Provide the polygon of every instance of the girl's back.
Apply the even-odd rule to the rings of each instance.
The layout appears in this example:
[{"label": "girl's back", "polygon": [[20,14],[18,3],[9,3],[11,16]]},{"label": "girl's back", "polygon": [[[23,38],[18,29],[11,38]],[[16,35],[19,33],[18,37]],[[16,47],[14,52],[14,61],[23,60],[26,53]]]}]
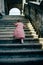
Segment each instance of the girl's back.
[{"label": "girl's back", "polygon": [[23,27],[24,27],[23,23],[21,22],[19,22],[15,24],[16,28],[14,32],[14,36],[17,38],[24,38],[25,36]]},{"label": "girl's back", "polygon": [[20,22],[15,24],[17,28],[22,28],[23,30],[24,26],[23,23]]}]

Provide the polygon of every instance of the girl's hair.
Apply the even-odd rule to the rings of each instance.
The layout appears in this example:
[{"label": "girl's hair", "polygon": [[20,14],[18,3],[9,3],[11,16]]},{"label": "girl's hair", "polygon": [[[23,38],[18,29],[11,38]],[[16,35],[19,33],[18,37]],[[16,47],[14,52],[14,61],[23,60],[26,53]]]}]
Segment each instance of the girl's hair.
[{"label": "girl's hair", "polygon": [[21,22],[21,20],[17,20],[17,22]]}]

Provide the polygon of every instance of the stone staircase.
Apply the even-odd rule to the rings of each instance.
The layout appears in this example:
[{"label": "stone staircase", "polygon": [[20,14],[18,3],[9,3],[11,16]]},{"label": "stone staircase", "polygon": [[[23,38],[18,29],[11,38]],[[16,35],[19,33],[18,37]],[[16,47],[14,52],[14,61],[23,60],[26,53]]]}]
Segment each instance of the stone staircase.
[{"label": "stone staircase", "polygon": [[[25,65],[28,64],[31,65],[29,64],[35,65],[39,65],[37,64],[42,65],[43,63],[43,53],[42,44],[39,43],[38,37],[32,27],[31,23],[29,23],[31,22],[27,23],[28,20],[23,17],[25,16],[5,16],[1,19],[0,20],[0,65],[2,64],[7,65],[13,64],[18,65],[23,65],[21,64]],[[13,32],[15,28],[16,27],[12,24],[15,23],[18,19],[22,20],[22,22],[26,25],[26,29],[25,27],[24,30],[26,35],[24,40],[24,44],[21,44],[19,40],[16,40],[13,36]],[[31,27],[31,28],[30,29],[30,27]],[[33,34],[34,34],[34,35],[33,36]]]}]

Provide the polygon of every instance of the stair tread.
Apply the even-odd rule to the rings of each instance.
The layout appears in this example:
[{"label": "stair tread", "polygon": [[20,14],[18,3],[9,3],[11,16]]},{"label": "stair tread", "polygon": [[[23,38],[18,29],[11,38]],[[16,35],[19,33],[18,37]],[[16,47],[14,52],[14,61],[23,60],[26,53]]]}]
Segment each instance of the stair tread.
[{"label": "stair tread", "polygon": [[25,50],[27,49],[23,50],[25,49],[15,50],[11,50],[7,49],[9,50],[0,50],[0,53],[36,53],[40,52],[41,53],[42,52],[43,54],[43,49],[33,49]]},{"label": "stair tread", "polygon": [[17,21],[19,19],[23,20],[21,21],[26,20],[24,21],[28,20],[23,17],[23,18],[18,17],[20,18],[16,18],[14,17],[12,18],[6,18],[0,19],[0,21]]},{"label": "stair tread", "polygon": [[[0,31],[0,33],[13,33],[13,31],[8,31],[10,32],[6,31]],[[30,32],[24,32],[27,33],[32,33]]]},{"label": "stair tread", "polygon": [[[9,63],[13,63],[22,62],[26,62],[35,61],[39,61],[43,60],[43,57],[39,58],[35,58],[34,57],[30,58],[1,58],[0,61],[1,62],[7,63],[5,62]],[[19,60],[18,61],[18,59],[19,59]]]},{"label": "stair tread", "polygon": [[[6,37],[2,38],[4,37],[0,38],[0,40],[16,40],[11,37],[10,38]],[[39,41],[38,38],[25,38],[24,41],[26,40],[30,41],[28,40],[34,40],[35,42],[35,40]]]},{"label": "stair tread", "polygon": [[[11,34],[15,33],[12,31],[7,32],[9,31],[0,31],[0,34],[8,34],[6,33]],[[33,33],[29,31],[28,33],[26,30],[25,34],[31,34]],[[33,34],[35,34],[34,31]]]},{"label": "stair tread", "polygon": [[12,49],[16,50],[14,49],[18,50],[16,49],[27,49],[25,50],[30,49],[41,49],[42,48],[42,44],[36,43],[27,43],[23,44],[15,43],[16,44],[10,43],[4,43],[6,44],[2,43],[4,44],[0,43],[0,49],[6,50],[9,49],[11,50]]},{"label": "stair tread", "polygon": [[[6,34],[8,35],[5,34],[1,34],[0,37],[13,37],[13,34],[8,34],[10,35]],[[32,37],[34,35],[28,35],[30,34],[24,36],[27,36],[28,38],[28,36]]]},{"label": "stair tread", "polygon": [[[1,35],[13,35],[14,32],[3,32],[1,33],[0,34]],[[25,36],[33,36],[31,33],[31,32],[26,33],[25,31]]]},{"label": "stair tread", "polygon": [[[3,29],[0,29],[0,30],[4,30],[2,31],[7,30],[15,30],[15,28],[7,28]],[[26,30],[30,30],[28,29],[23,29]]]},{"label": "stair tread", "polygon": [[[0,29],[6,29],[6,28],[14,27],[13,29],[15,29],[15,26],[14,25],[8,25],[8,24],[7,25],[2,25],[2,24],[0,24]],[[28,29],[27,25],[24,29]],[[11,28],[12,29],[12,28]]]},{"label": "stair tread", "polygon": [[[16,29],[8,29],[4,30],[0,30],[0,32],[9,32],[7,31],[11,32],[15,30]],[[24,30],[25,32],[28,31],[27,32],[31,30]],[[34,32],[33,29],[32,32]]]},{"label": "stair tread", "polygon": [[0,44],[0,46],[23,46],[34,45],[42,45],[39,43],[25,43],[23,44]]}]

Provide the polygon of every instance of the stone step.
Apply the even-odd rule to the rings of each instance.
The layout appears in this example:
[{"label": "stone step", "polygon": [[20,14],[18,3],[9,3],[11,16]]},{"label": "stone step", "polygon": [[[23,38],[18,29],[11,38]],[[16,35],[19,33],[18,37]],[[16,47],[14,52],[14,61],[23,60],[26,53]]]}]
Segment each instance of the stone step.
[{"label": "stone step", "polygon": [[[0,32],[0,37],[13,37],[13,33],[15,32]],[[34,36],[30,33],[27,34],[26,32],[25,35],[27,37],[36,37],[37,39],[38,36],[34,34]]]},{"label": "stone step", "polygon": [[[2,31],[4,32],[0,31],[0,34],[13,34],[15,32],[12,31],[8,31],[10,32],[6,31]],[[29,31],[25,32],[25,34],[32,34],[32,32],[27,32]],[[35,34],[34,31],[33,34]]]},{"label": "stone step", "polygon": [[[20,44],[21,43],[20,40],[19,40],[12,38],[0,38],[0,42],[1,44],[5,43],[9,43],[13,44],[14,43],[18,44],[19,43]],[[38,38],[25,38],[24,41],[24,43],[39,43],[39,42]]]},{"label": "stone step", "polygon": [[25,18],[25,16],[19,15],[4,15],[2,19],[6,19],[13,18],[11,19],[16,18],[23,18],[21,19]]},{"label": "stone step", "polygon": [[[13,27],[9,26],[11,27],[7,26],[6,27],[2,26],[4,27],[0,27],[0,29],[8,29],[6,28],[11,29],[15,29],[16,27],[15,26]],[[28,29],[28,27],[23,28],[26,29]]]},{"label": "stone step", "polygon": [[[0,63],[5,64],[3,63],[7,64],[11,63],[10,64],[12,63],[14,65],[14,63],[17,64],[21,63],[19,64],[25,64],[23,65],[30,64],[28,65],[32,64],[33,61],[33,64],[38,64],[41,65],[43,63],[43,57],[39,58],[39,57],[34,58],[34,57],[30,58],[2,58],[0,59]],[[19,60],[18,61],[18,59],[19,59]],[[38,63],[38,61],[39,61],[39,62]],[[41,63],[41,64],[40,64],[40,63]]]},{"label": "stone step", "polygon": [[[8,32],[9,33],[9,32],[14,32],[15,29],[5,29],[5,30],[4,29],[2,30],[2,29],[0,30],[0,34],[1,32]],[[35,34],[35,32],[34,31],[30,31],[30,30],[24,30],[25,33],[29,32],[28,33],[32,33],[32,34]],[[10,31],[8,32],[8,31]]]},{"label": "stone step", "polygon": [[[6,36],[6,38],[13,37],[13,34],[0,34],[0,38],[3,38],[1,37],[5,38]],[[34,37],[32,35],[28,34],[26,34],[25,37]]]},{"label": "stone step", "polygon": [[[1,21],[0,19],[0,24],[4,25],[7,24],[5,25],[9,24],[11,25],[18,22],[16,21],[18,20],[3,20]],[[24,19],[23,21],[22,19],[22,23],[26,24],[27,22],[28,21]]]},{"label": "stone step", "polygon": [[[23,40],[30,41],[37,41],[39,39],[37,38],[26,38]],[[13,40],[12,36],[11,38],[9,38],[5,37],[7,38],[3,38],[1,39],[0,37],[0,40]],[[15,40],[15,39],[14,38],[14,40]]]},{"label": "stone step", "polygon": [[[0,28],[0,30],[7,30],[8,29],[13,30],[17,27],[2,27],[4,28]],[[26,27],[26,28],[23,29],[25,30],[35,31],[33,29],[31,30],[30,29]]]},{"label": "stone step", "polygon": [[19,44],[10,44],[12,43],[2,44],[0,42],[0,49],[6,50],[7,49],[11,49],[9,50],[14,49],[41,49],[42,47],[43,46],[39,43],[31,43]]},{"label": "stone step", "polygon": [[[5,27],[9,26],[10,28],[10,26],[15,27],[15,24],[14,26],[15,23],[0,23],[0,27]],[[27,26],[26,23],[23,23],[23,24]]]},{"label": "stone step", "polygon": [[9,24],[5,25],[0,24],[0,28],[3,27],[3,28],[12,27],[16,27],[13,25],[7,25]]},{"label": "stone step", "polygon": [[[15,29],[17,27],[13,26],[0,26],[0,30],[3,29]],[[23,29],[27,29],[30,30],[28,29],[30,28],[26,27]]]},{"label": "stone step", "polygon": [[[0,25],[15,25],[16,22],[17,24],[17,21],[13,21],[9,20],[11,21],[0,21]],[[25,25],[27,24],[27,21],[25,21],[21,22]]]},{"label": "stone step", "polygon": [[[0,33],[2,31],[9,31],[7,30],[11,31],[14,31],[15,29],[16,28],[12,29],[6,28],[4,29],[0,29]],[[28,29],[24,29],[24,31],[31,31]],[[33,30],[32,29],[32,31],[33,31]]]},{"label": "stone step", "polygon": [[[8,29],[0,29],[0,31],[9,31],[7,30],[12,31],[16,29],[12,29],[6,28]],[[29,31],[29,29],[24,29],[24,31]]]},{"label": "stone step", "polygon": [[7,46],[11,47],[9,46],[13,47],[11,46],[18,47],[27,46],[27,48],[30,44],[30,46],[33,45],[33,46],[36,45],[42,46],[41,43],[31,43],[19,44],[11,44],[7,43],[9,44],[0,44],[0,46],[4,46],[9,47]]},{"label": "stone step", "polygon": [[[10,25],[2,25],[4,26],[0,26],[0,29],[15,29],[17,27],[13,25],[14,26]],[[23,28],[25,29],[30,29],[27,27],[27,26]]]},{"label": "stone step", "polygon": [[[3,55],[6,56],[6,55],[9,56],[10,55],[13,56],[14,55],[15,56],[16,55],[16,56],[25,56],[26,55],[27,56],[28,55],[28,56],[30,55],[32,57],[33,54],[35,56],[38,57],[38,55],[39,55],[43,57],[43,50],[42,49],[29,49],[27,50],[27,49],[16,49],[14,50],[14,49],[11,50],[11,49],[9,50],[8,48],[7,50],[4,50],[3,49],[2,50],[0,49],[0,56],[3,56]],[[37,55],[37,56],[36,55]]]},{"label": "stone step", "polygon": [[0,19],[0,21],[2,21],[9,20],[7,21],[14,20],[12,21],[16,20],[16,22],[19,18],[22,22],[23,20],[27,21],[28,20],[24,17],[20,17],[22,16],[18,17],[12,17],[14,18],[11,17],[7,18],[9,17],[6,18],[2,17],[4,18]]},{"label": "stone step", "polygon": [[[11,21],[7,22],[9,21],[5,22],[7,21],[3,22],[5,21],[1,22],[0,20],[0,27],[3,26],[15,26],[15,23],[17,22],[11,22],[13,21],[9,22]],[[27,22],[23,22],[24,25],[27,25]]]},{"label": "stone step", "polygon": [[[10,32],[6,31],[2,31],[4,32],[0,31],[0,34],[13,34],[15,32],[13,31],[8,31]],[[25,32],[25,34],[31,34],[31,32]],[[35,33],[34,32],[34,34],[35,34]]]},{"label": "stone step", "polygon": [[[16,49],[16,50],[2,50],[0,49],[0,53],[36,53],[37,54],[37,53],[40,53],[41,54],[42,53],[43,54],[43,49],[28,49],[28,50],[27,49],[26,50],[24,49],[22,50],[22,49]],[[36,52],[38,52],[36,53]]]}]

